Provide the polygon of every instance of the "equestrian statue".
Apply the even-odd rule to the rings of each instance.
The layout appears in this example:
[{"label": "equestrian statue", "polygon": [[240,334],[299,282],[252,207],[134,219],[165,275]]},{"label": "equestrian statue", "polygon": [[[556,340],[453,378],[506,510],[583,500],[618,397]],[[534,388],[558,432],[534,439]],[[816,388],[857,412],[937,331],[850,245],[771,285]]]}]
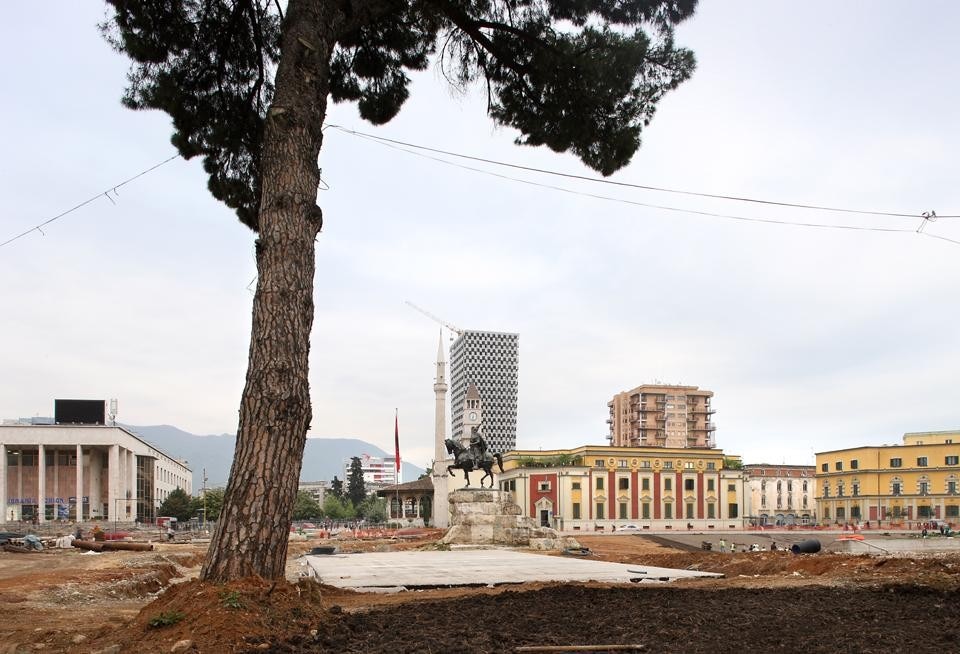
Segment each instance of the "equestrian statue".
[{"label": "equestrian statue", "polygon": [[447,466],[448,473],[453,476],[453,469],[462,469],[466,480],[466,489],[470,486],[469,473],[474,470],[483,470],[485,473],[480,482],[481,488],[483,488],[485,479],[490,478],[490,489],[493,485],[493,466],[495,461],[499,467],[501,474],[504,470],[501,453],[489,453],[487,443],[482,437],[477,426],[473,426],[471,432],[470,443],[469,447],[465,447],[453,439],[445,439],[446,450],[454,459],[454,464]]}]

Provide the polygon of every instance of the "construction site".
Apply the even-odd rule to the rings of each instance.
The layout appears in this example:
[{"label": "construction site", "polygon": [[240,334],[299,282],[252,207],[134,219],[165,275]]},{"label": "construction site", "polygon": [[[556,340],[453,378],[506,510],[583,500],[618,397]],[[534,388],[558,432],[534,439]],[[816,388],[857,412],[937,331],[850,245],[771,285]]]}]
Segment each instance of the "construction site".
[{"label": "construction site", "polygon": [[129,534],[122,549],[74,547],[70,540],[42,539],[43,550],[23,548],[22,540],[10,540],[0,555],[0,653],[42,652],[536,652],[601,652],[884,651],[939,652],[956,650],[960,643],[960,556],[953,538],[884,532],[852,538],[841,533],[758,532],[754,533],[658,535],[617,533],[579,536],[580,549],[549,553],[507,548],[453,548],[439,544],[440,531],[423,529],[373,533],[308,534],[289,543],[286,584],[251,578],[221,586],[200,584],[197,577],[209,543],[179,535],[175,542],[161,542],[156,531]]}]

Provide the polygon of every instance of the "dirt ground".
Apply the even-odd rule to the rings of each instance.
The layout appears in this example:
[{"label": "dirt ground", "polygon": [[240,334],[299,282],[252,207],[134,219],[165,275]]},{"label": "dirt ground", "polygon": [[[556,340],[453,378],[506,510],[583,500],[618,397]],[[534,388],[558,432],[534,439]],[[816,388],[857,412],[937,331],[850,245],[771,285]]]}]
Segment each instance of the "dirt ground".
[{"label": "dirt ground", "polygon": [[578,537],[594,559],[724,573],[725,578],[682,580],[665,586],[601,584],[527,584],[485,588],[457,588],[389,594],[362,593],[322,586],[303,578],[302,554],[314,546],[332,544],[342,551],[379,551],[434,547],[438,532],[427,531],[394,539],[291,542],[287,583],[271,584],[253,578],[222,586],[204,585],[195,580],[206,549],[204,544],[157,544],[154,552],[114,552],[95,555],[73,550],[53,550],[32,554],[0,553],[0,654],[34,652],[372,652],[513,652],[519,647],[575,646],[636,645],[635,652],[689,652],[798,651],[811,652],[940,652],[960,650],[960,555],[893,558],[822,553],[796,556],[784,551],[729,554],[663,546],[662,541],[635,535]]}]

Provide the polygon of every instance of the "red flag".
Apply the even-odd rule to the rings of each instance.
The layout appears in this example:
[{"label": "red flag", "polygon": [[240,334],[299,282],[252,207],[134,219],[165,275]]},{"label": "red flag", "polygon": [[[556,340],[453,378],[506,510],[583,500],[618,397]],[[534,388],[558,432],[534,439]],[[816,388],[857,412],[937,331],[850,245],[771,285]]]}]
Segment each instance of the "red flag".
[{"label": "red flag", "polygon": [[396,471],[399,472],[401,464],[399,445],[398,417],[398,414],[395,414],[395,461]]}]

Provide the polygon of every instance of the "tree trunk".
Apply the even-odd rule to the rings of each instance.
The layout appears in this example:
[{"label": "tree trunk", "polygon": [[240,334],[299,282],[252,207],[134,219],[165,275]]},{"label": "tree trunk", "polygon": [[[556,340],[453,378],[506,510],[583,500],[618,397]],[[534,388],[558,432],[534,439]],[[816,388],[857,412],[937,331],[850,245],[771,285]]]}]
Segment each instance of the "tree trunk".
[{"label": "tree trunk", "polygon": [[336,25],[341,19],[329,2],[290,0],[282,28],[281,54],[276,77],[275,95],[266,120],[261,164],[262,192],[259,210],[259,237],[256,243],[258,280],[254,303],[248,370],[241,402],[235,455],[222,508],[200,579],[219,582],[255,575],[268,579],[284,578],[289,531],[311,411],[308,375],[308,357],[313,316],[314,244],[323,220],[316,203],[319,174],[317,165],[329,86],[329,64],[335,42]]}]

